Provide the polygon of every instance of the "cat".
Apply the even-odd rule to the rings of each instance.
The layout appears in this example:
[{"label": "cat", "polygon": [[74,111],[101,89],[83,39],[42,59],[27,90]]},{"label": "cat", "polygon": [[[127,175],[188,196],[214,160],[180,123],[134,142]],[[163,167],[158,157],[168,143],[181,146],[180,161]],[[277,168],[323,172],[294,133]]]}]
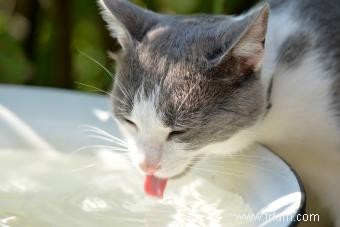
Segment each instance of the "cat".
[{"label": "cat", "polygon": [[[140,170],[159,179],[170,179],[185,174],[194,161],[201,156],[209,156],[212,152],[226,154],[240,152],[259,143],[265,145],[286,159],[301,176],[310,197],[315,196],[329,212],[336,226],[340,227],[340,137],[340,0],[275,0],[261,3],[246,13],[238,16],[208,15],[174,16],[155,13],[137,6],[125,0],[100,0],[99,4],[104,18],[113,37],[121,47],[110,55],[117,61],[117,74],[112,93],[113,113],[129,145],[131,159]],[[307,200],[309,207],[320,207],[313,204],[314,200]],[[327,226],[319,222],[316,226]]]}]

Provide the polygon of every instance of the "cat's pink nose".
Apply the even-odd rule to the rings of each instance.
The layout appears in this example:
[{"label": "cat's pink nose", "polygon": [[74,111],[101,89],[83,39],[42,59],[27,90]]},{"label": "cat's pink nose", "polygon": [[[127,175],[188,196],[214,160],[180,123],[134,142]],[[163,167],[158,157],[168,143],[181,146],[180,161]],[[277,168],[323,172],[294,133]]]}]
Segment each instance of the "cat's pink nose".
[{"label": "cat's pink nose", "polygon": [[140,162],[139,165],[140,169],[145,173],[149,175],[151,175],[155,173],[159,168],[160,170],[160,165],[158,164],[151,164],[144,161],[142,162]]}]

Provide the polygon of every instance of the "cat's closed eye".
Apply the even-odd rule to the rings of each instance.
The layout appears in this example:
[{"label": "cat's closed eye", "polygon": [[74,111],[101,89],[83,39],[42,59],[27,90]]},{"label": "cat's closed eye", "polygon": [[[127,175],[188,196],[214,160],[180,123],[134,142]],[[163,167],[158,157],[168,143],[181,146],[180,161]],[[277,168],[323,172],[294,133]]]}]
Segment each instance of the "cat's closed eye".
[{"label": "cat's closed eye", "polygon": [[173,131],[168,134],[167,141],[169,141],[175,138],[180,135],[182,135],[187,131],[183,130],[176,130],[178,131]]},{"label": "cat's closed eye", "polygon": [[137,129],[137,125],[132,121],[126,118],[123,118],[124,122],[133,127]]}]

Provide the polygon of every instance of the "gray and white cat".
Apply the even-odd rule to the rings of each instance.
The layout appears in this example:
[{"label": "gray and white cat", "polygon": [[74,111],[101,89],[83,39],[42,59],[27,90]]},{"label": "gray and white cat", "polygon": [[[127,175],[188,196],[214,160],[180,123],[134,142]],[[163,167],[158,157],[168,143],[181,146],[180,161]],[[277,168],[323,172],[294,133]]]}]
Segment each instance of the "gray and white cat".
[{"label": "gray and white cat", "polygon": [[192,162],[202,155],[208,155],[212,152],[225,154],[242,151],[257,143],[264,144],[285,158],[301,175],[309,193],[314,194],[330,212],[337,226],[340,226],[340,22],[340,0],[274,0],[255,8],[246,14],[238,16],[214,16],[210,15],[176,16],[158,14],[138,7],[124,0],[100,0],[103,16],[108,24],[114,38],[118,39],[121,49],[112,54],[117,62],[117,76],[113,91],[114,114],[128,142],[132,160],[147,174],[152,174],[159,178],[172,178],[185,173]]}]

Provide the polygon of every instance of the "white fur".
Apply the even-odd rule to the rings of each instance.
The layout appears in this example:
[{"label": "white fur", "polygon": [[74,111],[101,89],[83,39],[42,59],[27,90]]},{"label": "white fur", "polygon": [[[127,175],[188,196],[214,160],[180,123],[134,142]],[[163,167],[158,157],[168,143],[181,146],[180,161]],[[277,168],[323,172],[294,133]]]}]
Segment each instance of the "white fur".
[{"label": "white fur", "polygon": [[261,71],[261,78],[266,91],[271,79],[274,72],[277,66],[276,63],[276,58],[281,44],[292,34],[296,32],[299,27],[297,21],[292,19],[290,15],[290,9],[288,8],[281,12],[275,12],[275,14],[271,14],[269,19],[267,32],[266,39],[266,48],[264,56],[263,65]]},{"label": "white fur", "polygon": [[135,151],[138,155],[139,161],[146,159],[151,163],[160,162],[162,152],[164,143],[170,130],[163,125],[156,113],[155,109],[154,100],[154,96],[151,96],[151,98],[147,100],[139,100],[135,99],[134,106],[133,110],[131,114],[131,120],[137,124],[138,130],[135,134],[135,139],[137,146]]},{"label": "white fur", "polygon": [[[308,192],[316,193],[327,208],[330,208],[334,218],[339,218],[340,214],[340,196],[337,195],[340,190],[339,172],[340,174],[340,140],[339,119],[335,118],[334,113],[331,108],[331,88],[334,76],[330,75],[323,67],[318,59],[317,61],[318,53],[314,51],[308,54],[300,66],[294,69],[284,69],[276,68],[275,60],[278,53],[277,47],[279,47],[288,35],[294,32],[298,26],[295,19],[285,11],[285,14],[278,14],[271,18],[269,28],[267,42],[267,51],[265,55],[263,70],[263,81],[267,86],[275,67],[277,72],[274,78],[273,90],[271,99],[273,106],[263,122],[256,126],[257,141],[265,144],[285,158],[301,176],[307,188]],[[339,219],[336,226],[340,226]],[[319,222],[317,226],[323,226]]]},{"label": "white fur", "polygon": [[197,152],[201,154],[208,154],[206,153],[215,154],[231,154],[242,151],[247,149],[254,144],[255,138],[256,140],[255,128],[249,128],[251,129],[244,130],[236,134],[227,140],[226,141],[210,144],[199,150],[195,152]]},{"label": "white fur", "polygon": [[156,98],[160,95],[155,93],[147,99],[140,99],[136,96],[133,109],[130,118],[137,126],[137,130],[130,126],[126,125],[122,127],[125,135],[128,141],[131,158],[136,165],[146,159],[149,163],[158,164],[162,167],[154,174],[159,177],[170,177],[175,176],[183,172],[190,162],[193,157],[184,155],[188,152],[183,152],[184,144],[175,143],[167,140],[167,138],[171,130],[162,123],[161,117],[156,111],[155,106]]}]

